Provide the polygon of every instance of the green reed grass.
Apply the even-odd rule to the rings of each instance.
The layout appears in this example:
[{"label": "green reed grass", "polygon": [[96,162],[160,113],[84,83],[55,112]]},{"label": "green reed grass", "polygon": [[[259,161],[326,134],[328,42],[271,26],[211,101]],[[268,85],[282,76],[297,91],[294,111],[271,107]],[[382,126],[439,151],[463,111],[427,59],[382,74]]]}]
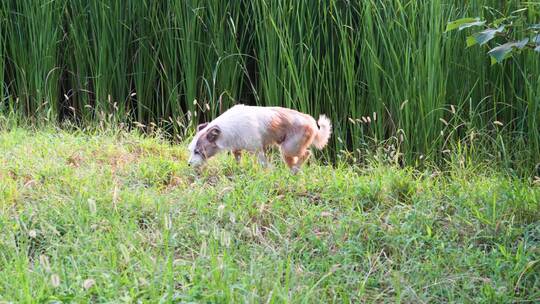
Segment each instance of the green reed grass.
[{"label": "green reed grass", "polygon": [[321,112],[329,115],[335,125],[329,154],[335,156],[348,149],[356,159],[378,146],[396,150],[396,161],[412,164],[423,158],[444,159],[445,151],[459,145],[474,149],[474,145],[487,149],[492,157],[510,164],[517,163],[531,168],[540,161],[540,68],[538,55],[533,53],[521,54],[501,65],[490,66],[485,50],[478,48],[465,49],[465,33],[444,33],[447,21],[466,16],[496,18],[522,7],[529,8],[525,13],[531,23],[540,21],[540,4],[515,0],[505,2],[486,0],[465,3],[455,0],[415,1],[347,1],[329,0],[312,2],[287,0],[227,1],[188,0],[163,2],[149,1],[53,1],[32,2],[4,1],[0,5],[0,59],[0,78],[4,109],[12,108],[27,115],[75,119],[86,122],[98,120],[139,122],[138,126],[158,125],[184,137],[195,123],[211,119],[236,103],[288,106],[318,116]]},{"label": "green reed grass", "polygon": [[7,59],[3,72],[8,74],[1,86],[10,86],[11,101],[17,103],[11,106],[31,117],[40,116],[47,118],[56,117],[59,111],[59,81],[61,58],[57,57],[59,41],[62,37],[62,29],[57,21],[60,20],[64,5],[64,1],[3,1],[1,5],[2,14],[6,18],[4,30],[4,42]]},{"label": "green reed grass", "polygon": [[5,30],[6,20],[7,20],[5,15],[6,13],[5,9],[0,9],[0,111],[4,110],[5,106],[4,104],[5,92],[4,72],[5,70],[5,39],[4,41],[5,34]]}]

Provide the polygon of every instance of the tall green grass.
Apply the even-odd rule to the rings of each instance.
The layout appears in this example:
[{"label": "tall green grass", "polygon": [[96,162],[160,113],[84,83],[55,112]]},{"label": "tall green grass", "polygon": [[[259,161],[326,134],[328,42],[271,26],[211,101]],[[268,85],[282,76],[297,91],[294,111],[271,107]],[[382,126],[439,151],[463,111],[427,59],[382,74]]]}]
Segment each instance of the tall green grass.
[{"label": "tall green grass", "polygon": [[5,57],[5,40],[4,42],[6,18],[5,13],[6,13],[4,9],[1,9],[0,12],[0,111],[4,110],[4,106],[5,106],[3,101],[5,97],[5,84],[4,80],[5,62],[4,63]]},{"label": "tall green grass", "polygon": [[60,64],[62,59],[57,56],[62,36],[61,18],[64,6],[64,1],[2,1],[1,8],[1,15],[7,18],[3,27],[4,35],[5,56],[4,60],[5,64],[3,72],[8,74],[2,86],[9,86],[11,90],[11,102],[16,103],[11,107],[33,118],[38,116],[48,119],[56,117],[60,110],[59,103],[59,76],[61,72]]},{"label": "tall green grass", "polygon": [[477,48],[465,49],[465,33],[443,33],[447,22],[464,16],[498,17],[521,7],[529,8],[525,13],[530,22],[540,22],[540,4],[533,2],[484,0],[465,3],[455,0],[413,1],[391,0],[346,1],[330,0],[309,2],[288,0],[226,1],[189,0],[161,2],[144,0],[135,2],[90,0],[54,1],[3,1],[0,5],[0,88],[5,109],[11,108],[28,116],[76,120],[84,124],[94,121],[137,122],[137,127],[159,125],[183,137],[196,122],[211,119],[235,103],[281,105],[298,109],[316,116],[321,113],[329,114],[334,124],[331,155],[350,155],[356,159],[378,146],[390,151],[397,162],[412,163],[428,158],[443,160],[451,149],[467,149],[469,153],[486,152],[484,156],[505,163],[532,168],[540,159],[540,67],[538,54],[521,54],[501,65],[491,66],[484,50]]}]

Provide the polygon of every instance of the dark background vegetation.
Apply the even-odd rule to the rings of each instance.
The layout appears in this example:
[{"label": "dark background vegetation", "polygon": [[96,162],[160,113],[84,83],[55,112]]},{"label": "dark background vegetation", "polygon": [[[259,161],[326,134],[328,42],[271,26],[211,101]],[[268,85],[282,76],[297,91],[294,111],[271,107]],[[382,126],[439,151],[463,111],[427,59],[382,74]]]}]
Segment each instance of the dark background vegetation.
[{"label": "dark background vegetation", "polygon": [[160,126],[171,134],[185,137],[195,122],[211,119],[235,103],[288,106],[312,114],[326,113],[333,120],[335,133],[332,139],[330,154],[358,159],[376,147],[383,147],[399,163],[416,164],[427,159],[441,161],[454,150],[461,155],[498,162],[514,168],[533,168],[540,160],[540,63],[538,54],[531,52],[518,55],[502,64],[492,66],[484,48],[465,49],[465,33],[444,33],[447,22],[467,15],[495,19],[520,8],[528,8],[520,15],[532,23],[539,23],[540,5],[537,1],[460,1],[448,0],[420,1],[346,1],[336,0],[314,1],[281,0],[203,1],[159,1],[39,0],[31,1],[3,0],[0,5],[0,112],[30,120],[73,121],[83,125],[99,121],[139,123],[135,126]]}]

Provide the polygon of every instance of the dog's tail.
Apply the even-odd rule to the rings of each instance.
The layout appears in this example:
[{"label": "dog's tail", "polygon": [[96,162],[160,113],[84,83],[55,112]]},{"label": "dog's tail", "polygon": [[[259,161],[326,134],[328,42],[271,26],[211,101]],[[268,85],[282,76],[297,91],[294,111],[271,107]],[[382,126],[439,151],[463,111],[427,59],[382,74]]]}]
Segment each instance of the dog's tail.
[{"label": "dog's tail", "polygon": [[332,131],[332,126],[330,120],[324,115],[320,115],[318,120],[317,123],[319,127],[319,129],[317,133],[313,142],[313,144],[316,148],[320,150],[326,146],[327,144]]}]

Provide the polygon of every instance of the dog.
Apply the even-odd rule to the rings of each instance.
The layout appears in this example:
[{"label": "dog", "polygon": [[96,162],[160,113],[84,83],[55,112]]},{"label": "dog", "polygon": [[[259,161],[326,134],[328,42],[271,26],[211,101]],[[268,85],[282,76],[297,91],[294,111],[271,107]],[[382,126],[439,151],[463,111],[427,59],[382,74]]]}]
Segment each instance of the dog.
[{"label": "dog", "polygon": [[268,165],[266,153],[271,146],[279,145],[283,160],[293,173],[297,173],[302,165],[311,155],[309,148],[312,145],[321,150],[326,146],[332,131],[331,121],[324,115],[320,115],[317,123],[312,116],[291,109],[280,107],[266,107],[238,104],[229,109],[212,121],[198,125],[196,133],[188,147],[190,152],[189,165],[195,167],[201,166],[210,158],[223,151],[231,151],[238,163],[241,158],[242,151],[256,153],[260,164],[264,166]]}]

